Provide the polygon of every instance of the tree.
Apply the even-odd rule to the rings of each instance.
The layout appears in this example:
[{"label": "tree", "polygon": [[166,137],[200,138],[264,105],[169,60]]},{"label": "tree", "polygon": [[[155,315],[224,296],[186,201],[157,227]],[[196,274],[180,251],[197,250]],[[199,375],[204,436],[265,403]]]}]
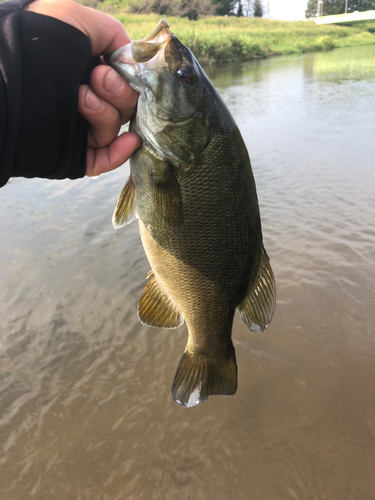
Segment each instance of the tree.
[{"label": "tree", "polygon": [[234,10],[235,5],[236,5],[238,0],[212,0],[214,5],[216,6],[216,14],[222,16],[226,15],[230,15]]},{"label": "tree", "polygon": [[241,0],[239,0],[238,4],[238,8],[236,16],[238,17],[242,17],[244,15],[243,10],[242,4]]},{"label": "tree", "polygon": [[196,20],[203,16],[214,15],[217,11],[217,6],[212,3],[211,0],[182,0],[182,9],[179,15],[183,17],[187,17],[191,20]]},{"label": "tree", "polygon": [[261,1],[262,0],[254,0],[253,13],[253,17],[262,17],[263,15],[263,7]]},{"label": "tree", "polygon": [[[323,15],[332,15],[341,14],[345,13],[345,0],[324,0],[323,5]],[[359,11],[375,10],[375,0],[348,0],[347,9],[348,13],[352,12]],[[307,8],[305,12],[306,19],[307,18],[315,17],[317,14],[317,0],[308,0]]]}]

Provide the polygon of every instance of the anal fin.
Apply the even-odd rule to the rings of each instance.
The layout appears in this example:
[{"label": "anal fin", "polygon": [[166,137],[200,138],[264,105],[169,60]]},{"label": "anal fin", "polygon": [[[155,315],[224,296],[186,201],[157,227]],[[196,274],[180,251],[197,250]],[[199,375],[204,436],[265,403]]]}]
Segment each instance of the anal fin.
[{"label": "anal fin", "polygon": [[136,219],[136,191],[134,183],[130,175],[122,190],[119,196],[115,210],[112,219],[113,226],[116,230],[130,223]]},{"label": "anal fin", "polygon": [[143,325],[161,328],[177,328],[183,324],[184,318],[172,303],[167,295],[160,287],[152,270],[147,277],[150,278],[143,293],[138,305],[138,317]]},{"label": "anal fin", "polygon": [[271,321],[276,307],[276,290],[275,281],[268,255],[262,245],[262,254],[258,273],[254,282],[248,289],[244,298],[238,307],[241,319],[247,326],[250,330],[256,332],[263,331],[267,328]]}]

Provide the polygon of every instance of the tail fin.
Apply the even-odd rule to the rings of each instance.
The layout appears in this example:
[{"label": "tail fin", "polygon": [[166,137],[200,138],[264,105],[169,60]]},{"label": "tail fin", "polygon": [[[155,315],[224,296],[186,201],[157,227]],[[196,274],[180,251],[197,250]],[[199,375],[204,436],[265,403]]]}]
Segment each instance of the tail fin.
[{"label": "tail fin", "polygon": [[237,367],[234,348],[232,345],[230,352],[225,356],[215,358],[197,353],[184,352],[180,360],[174,379],[172,387],[172,396],[176,404],[185,407],[191,407],[207,400],[208,396],[213,395],[234,395],[237,389]]}]

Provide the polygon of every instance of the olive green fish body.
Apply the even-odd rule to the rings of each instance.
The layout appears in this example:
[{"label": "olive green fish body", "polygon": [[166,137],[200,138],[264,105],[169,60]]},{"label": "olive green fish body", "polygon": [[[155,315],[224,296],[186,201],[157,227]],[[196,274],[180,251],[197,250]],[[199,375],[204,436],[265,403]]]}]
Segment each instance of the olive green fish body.
[{"label": "olive green fish body", "polygon": [[[175,376],[172,391],[174,401],[183,406],[192,406],[207,399],[210,394],[234,394],[237,387],[237,368],[231,334],[234,313],[238,307],[241,317],[252,331],[264,330],[271,320],[275,305],[275,291],[273,275],[262,242],[261,226],[255,185],[248,154],[240,133],[231,115],[192,55],[178,40],[169,36],[165,24],[156,33],[157,42],[164,43],[165,63],[162,71],[158,73],[157,85],[150,84],[152,98],[145,92],[141,95],[137,113],[130,128],[140,134],[144,142],[130,160],[131,175],[120,196],[114,216],[114,226],[120,226],[138,217],[142,242],[152,269],[147,286],[138,306],[138,316],[145,325],[172,328],[180,326],[185,319],[189,332],[189,339]],[[169,106],[164,102],[158,109],[158,101],[173,84],[179,97],[178,103],[172,103],[168,121],[164,115]],[[112,60],[113,66],[138,90],[142,91],[139,74],[134,78]],[[176,72],[184,77],[183,85],[174,82]],[[193,72],[188,68],[193,68],[195,81],[187,81]]]}]

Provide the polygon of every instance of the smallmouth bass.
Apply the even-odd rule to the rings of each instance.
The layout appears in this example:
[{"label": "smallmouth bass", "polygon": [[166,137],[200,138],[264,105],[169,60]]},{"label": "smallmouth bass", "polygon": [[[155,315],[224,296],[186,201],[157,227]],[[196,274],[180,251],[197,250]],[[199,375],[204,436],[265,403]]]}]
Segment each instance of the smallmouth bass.
[{"label": "smallmouth bass", "polygon": [[151,267],[147,284],[138,306],[138,317],[144,325],[162,328],[177,328],[186,321],[189,333],[188,342],[179,363],[172,387],[173,400],[180,406],[190,407],[207,400],[210,395],[233,395],[237,388],[237,365],[231,335],[234,314],[237,307],[244,323],[253,331],[264,331],[272,319],[276,301],[275,281],[268,257],[263,245],[257,195],[248,152],[234,119],[193,55],[170,31],[167,21],[161,20],[153,32],[141,40],[132,42],[106,57],[107,62],[140,94],[136,111],[129,128],[142,137],[142,145],[130,158],[130,176],[121,193],[113,217],[113,227],[119,228],[138,218],[142,242]]}]

